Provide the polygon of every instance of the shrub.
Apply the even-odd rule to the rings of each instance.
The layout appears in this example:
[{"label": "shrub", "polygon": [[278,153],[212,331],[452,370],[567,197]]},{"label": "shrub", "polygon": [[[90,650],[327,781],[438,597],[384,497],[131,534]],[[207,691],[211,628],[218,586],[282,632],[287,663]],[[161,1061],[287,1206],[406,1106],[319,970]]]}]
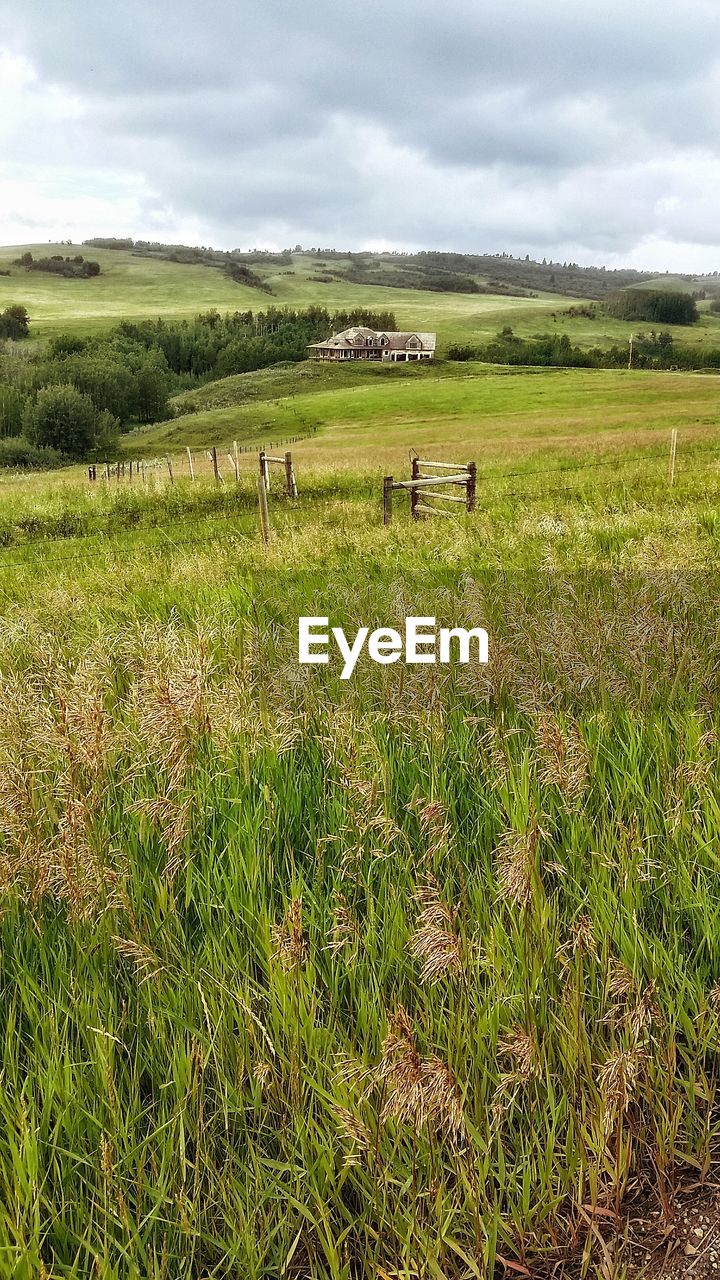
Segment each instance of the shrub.
[{"label": "shrub", "polygon": [[71,458],[80,458],[95,444],[96,422],[96,411],[90,398],[69,385],[52,385],[42,389],[38,394],[35,404],[30,406],[26,416],[26,433],[33,444],[50,447]]},{"label": "shrub", "polygon": [[9,468],[43,470],[54,469],[67,464],[68,459],[57,450],[49,447],[35,445],[22,435],[0,439],[0,468]]}]

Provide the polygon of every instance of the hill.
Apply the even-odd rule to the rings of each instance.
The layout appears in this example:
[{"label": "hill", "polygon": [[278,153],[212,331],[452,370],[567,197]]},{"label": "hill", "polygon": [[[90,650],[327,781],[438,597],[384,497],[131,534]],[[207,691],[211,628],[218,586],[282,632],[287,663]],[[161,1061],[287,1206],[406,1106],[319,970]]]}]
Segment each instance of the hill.
[{"label": "hill", "polygon": [[[203,262],[181,262],[127,250],[91,249],[102,273],[92,279],[73,279],[27,272],[13,262],[24,251],[38,255],[83,248],[61,244],[0,247],[0,311],[11,302],[24,302],[31,315],[31,339],[41,341],[65,332],[81,335],[100,333],[123,321],[159,317],[169,320],[189,319],[204,311],[260,310],[268,305],[296,307],[325,306],[330,312],[361,307],[393,310],[401,327],[437,330],[440,358],[452,344],[486,342],[508,323],[519,336],[530,337],[549,331],[567,334],[583,347],[627,342],[632,325],[607,316],[598,304],[582,305],[577,298],[546,294],[533,297],[431,291],[360,282],[341,272],[320,280],[315,258],[305,253],[291,255],[291,266],[273,261],[253,267],[271,290],[270,294],[237,282],[216,267]],[[720,331],[718,318],[705,314],[684,340],[716,343]],[[350,261],[337,258],[332,265],[341,267]]]}]

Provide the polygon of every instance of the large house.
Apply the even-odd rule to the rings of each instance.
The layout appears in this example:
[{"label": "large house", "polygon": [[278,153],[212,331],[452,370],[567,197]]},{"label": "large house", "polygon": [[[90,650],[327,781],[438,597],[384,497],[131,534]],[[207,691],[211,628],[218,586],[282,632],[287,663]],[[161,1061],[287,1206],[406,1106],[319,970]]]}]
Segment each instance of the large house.
[{"label": "large house", "polygon": [[345,360],[352,359],[379,360],[396,362],[433,359],[437,335],[433,332],[404,332],[390,331],[380,332],[359,326],[349,328],[321,342],[311,344],[309,348],[312,357],[321,360]]}]

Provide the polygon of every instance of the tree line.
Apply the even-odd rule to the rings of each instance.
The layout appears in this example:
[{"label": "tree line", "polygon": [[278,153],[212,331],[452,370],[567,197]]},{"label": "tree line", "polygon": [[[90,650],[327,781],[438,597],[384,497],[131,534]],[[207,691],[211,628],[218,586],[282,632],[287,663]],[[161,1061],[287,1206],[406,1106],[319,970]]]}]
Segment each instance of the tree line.
[{"label": "tree line", "polygon": [[657,324],[673,324],[684,325],[693,323],[699,318],[695,299],[691,293],[671,290],[627,289],[611,294],[604,306],[610,316],[624,320],[637,320]]},{"label": "tree line", "polygon": [[567,334],[545,334],[526,340],[514,334],[512,328],[506,326],[492,341],[481,345],[457,344],[448,348],[448,359],[458,361],[476,360],[491,363],[520,366],[613,369],[627,367],[630,362],[634,368],[662,370],[720,369],[720,348],[699,347],[693,344],[676,342],[669,331],[638,332],[633,337],[632,346],[615,344],[609,348],[584,348],[573,344]]},{"label": "tree line", "polygon": [[80,254],[65,256],[58,254],[36,259],[31,252],[27,251],[14,261],[14,265],[21,266],[30,271],[44,272],[61,275],[66,278],[86,278],[98,276],[101,272],[100,264],[96,261],[87,260]]},{"label": "tree line", "polygon": [[248,372],[282,362],[306,360],[308,344],[355,323],[384,330],[397,327],[392,312],[362,309],[332,313],[323,308],[288,310],[273,308],[260,312],[246,311],[223,315],[213,309],[190,321],[170,322],[162,319],[122,323],[104,336],[58,335],[43,350],[20,358],[14,348],[0,352],[0,465],[46,466],[69,460],[111,455],[121,434],[136,425],[161,421],[172,416],[171,395],[231,374]]}]

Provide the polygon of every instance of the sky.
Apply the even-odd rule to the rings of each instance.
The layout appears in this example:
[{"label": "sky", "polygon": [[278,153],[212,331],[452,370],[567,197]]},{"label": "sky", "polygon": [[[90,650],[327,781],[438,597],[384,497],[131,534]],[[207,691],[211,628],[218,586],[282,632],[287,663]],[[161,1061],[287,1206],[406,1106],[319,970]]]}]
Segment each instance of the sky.
[{"label": "sky", "polygon": [[355,0],[203,0],[21,0],[0,0],[0,244],[16,244],[111,235],[230,248],[306,247],[504,252],[563,261],[688,272],[720,270],[720,4],[715,0],[633,0]]}]

